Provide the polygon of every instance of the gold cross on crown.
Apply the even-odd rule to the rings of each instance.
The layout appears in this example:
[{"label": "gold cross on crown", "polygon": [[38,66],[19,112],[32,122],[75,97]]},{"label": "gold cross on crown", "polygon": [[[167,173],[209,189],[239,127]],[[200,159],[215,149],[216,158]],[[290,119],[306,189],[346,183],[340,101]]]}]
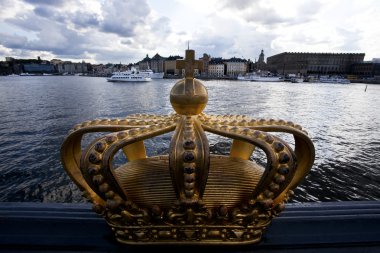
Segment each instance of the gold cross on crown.
[{"label": "gold cross on crown", "polygon": [[185,60],[177,60],[176,63],[176,68],[179,69],[185,69],[185,78],[188,79],[193,79],[194,77],[194,70],[197,69],[201,69],[203,66],[203,62],[198,60],[195,60],[195,51],[193,50],[188,49],[187,51],[186,49]]}]

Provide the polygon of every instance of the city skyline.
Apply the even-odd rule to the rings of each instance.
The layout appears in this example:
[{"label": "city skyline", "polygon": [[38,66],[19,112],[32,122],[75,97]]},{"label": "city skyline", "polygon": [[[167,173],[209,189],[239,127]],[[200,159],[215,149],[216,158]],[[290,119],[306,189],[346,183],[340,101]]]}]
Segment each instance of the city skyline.
[{"label": "city skyline", "polygon": [[166,57],[170,55],[182,55],[188,44],[197,52],[196,57],[201,57],[204,52],[214,57],[232,58],[237,57],[255,60],[263,49],[266,57],[283,52],[303,52],[366,53],[365,61],[379,57],[380,46],[377,42],[380,32],[377,28],[375,16],[380,10],[380,2],[368,0],[347,3],[341,0],[311,0],[306,2],[298,0],[287,2],[274,0],[270,1],[255,0],[189,1],[180,0],[174,1],[157,1],[149,0],[121,2],[113,1],[85,1],[0,0],[0,57],[33,58],[39,57],[46,59],[58,58],[64,60],[83,61],[94,63],[120,62],[124,64],[141,61],[147,54],[151,57],[157,53]]}]

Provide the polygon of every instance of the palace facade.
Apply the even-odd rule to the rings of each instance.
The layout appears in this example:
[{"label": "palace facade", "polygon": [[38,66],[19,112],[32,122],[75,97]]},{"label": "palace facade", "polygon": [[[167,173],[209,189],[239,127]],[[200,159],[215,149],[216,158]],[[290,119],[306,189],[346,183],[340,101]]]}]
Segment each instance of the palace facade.
[{"label": "palace facade", "polygon": [[344,75],[349,74],[352,64],[356,63],[363,62],[365,54],[363,53],[312,53],[290,52],[285,52],[267,58],[267,62],[268,68],[271,72],[283,75],[290,74],[300,74],[304,75],[313,74],[327,75],[338,74]]}]

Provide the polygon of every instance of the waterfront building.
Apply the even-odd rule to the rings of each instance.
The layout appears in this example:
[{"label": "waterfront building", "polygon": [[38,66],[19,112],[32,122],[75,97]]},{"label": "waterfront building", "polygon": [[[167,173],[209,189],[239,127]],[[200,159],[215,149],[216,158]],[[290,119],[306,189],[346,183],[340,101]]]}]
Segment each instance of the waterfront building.
[{"label": "waterfront building", "polygon": [[109,63],[107,64],[97,64],[91,65],[91,75],[96,76],[110,76],[115,72],[120,72],[125,71],[127,70],[129,65],[124,65],[118,64],[114,65],[114,64]]},{"label": "waterfront building", "polygon": [[167,58],[160,56],[157,52],[156,55],[151,58],[150,58],[148,54],[147,54],[145,58],[139,62],[138,63],[138,67],[135,69],[144,70],[150,69],[154,72],[164,72],[165,68],[164,66],[165,60]]},{"label": "waterfront building", "polygon": [[165,57],[160,56],[157,52],[156,55],[151,58],[150,63],[150,68],[153,72],[158,73],[164,72],[164,67]]},{"label": "waterfront building", "polygon": [[371,60],[373,61],[368,61],[356,63],[352,64],[351,69],[351,74],[355,79],[357,78],[361,79],[365,78],[369,78],[380,79],[380,62],[375,59]]},{"label": "waterfront building", "polygon": [[1,61],[0,64],[0,75],[8,75],[13,73],[12,69],[9,62],[5,61]]},{"label": "waterfront building", "polygon": [[70,61],[54,61],[57,62],[56,67],[58,73],[61,74],[73,74],[84,73],[88,73],[88,64],[83,61],[80,63],[74,63]]},{"label": "waterfront building", "polygon": [[246,60],[239,58],[234,57],[229,59],[224,62],[226,66],[226,75],[230,76],[231,77],[235,77],[239,75],[243,75],[246,74],[247,70],[247,60]]},{"label": "waterfront building", "polygon": [[247,61],[247,73],[250,73],[255,71],[255,62],[254,62],[249,59]]},{"label": "waterfront building", "polygon": [[150,61],[151,59],[148,54],[145,57],[145,58],[138,62],[138,66],[137,69],[144,70],[146,70],[150,68]]},{"label": "waterfront building", "polygon": [[224,60],[221,58],[213,58],[209,61],[208,66],[208,73],[209,77],[223,77],[225,74],[225,67]]},{"label": "waterfront building", "polygon": [[203,63],[203,66],[201,70],[200,68],[201,76],[205,76],[208,77],[209,75],[209,63],[211,59],[211,56],[205,53],[204,53],[202,57],[198,59]]},{"label": "waterfront building", "polygon": [[350,73],[351,64],[362,62],[365,55],[364,53],[313,53],[291,52],[285,52],[267,58],[268,70],[275,73],[284,75],[289,74],[295,74],[306,75],[310,74],[329,75],[336,74],[345,75]]},{"label": "waterfront building", "polygon": [[23,72],[26,73],[40,73],[38,74],[45,73],[54,73],[55,71],[54,65],[49,63],[37,64],[39,63],[31,63],[29,64],[23,64]]},{"label": "waterfront building", "polygon": [[267,62],[266,64],[264,58],[265,57],[264,52],[264,50],[261,50],[261,54],[260,52],[259,58],[257,62],[255,62],[254,66],[254,70],[257,71],[263,71],[268,70],[267,66]]},{"label": "waterfront building", "polygon": [[[92,67],[92,75],[97,76],[105,76],[107,71],[106,72],[106,68],[104,64],[93,64]],[[112,73],[111,71],[110,75]]]},{"label": "waterfront building", "polygon": [[138,69],[141,70],[146,70],[150,68],[150,63],[151,59],[148,55],[148,53],[145,58],[139,62],[138,63]]},{"label": "waterfront building", "polygon": [[176,60],[183,59],[183,57],[177,56],[169,56],[164,62],[164,70],[165,76],[177,76],[181,73],[180,72],[176,67]]},{"label": "waterfront building", "polygon": [[12,57],[5,57],[8,67],[11,72],[11,73],[18,74],[24,72],[24,65],[31,64],[43,64],[48,62],[46,61],[42,61],[39,56],[37,59],[16,59]]}]

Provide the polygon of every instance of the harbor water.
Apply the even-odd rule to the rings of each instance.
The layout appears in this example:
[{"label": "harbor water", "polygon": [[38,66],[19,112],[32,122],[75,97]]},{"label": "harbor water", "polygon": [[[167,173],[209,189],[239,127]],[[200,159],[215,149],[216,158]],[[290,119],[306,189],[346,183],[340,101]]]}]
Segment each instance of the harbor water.
[{"label": "harbor water", "polygon": [[[169,99],[170,90],[176,80],[164,79],[143,83],[109,83],[105,78],[73,76],[20,76],[16,77],[0,77],[0,201],[67,202],[85,202],[80,192],[64,171],[60,161],[60,147],[69,130],[76,124],[98,118],[122,118],[133,113],[168,114],[173,112]],[[254,118],[271,118],[292,121],[304,127],[310,135],[316,150],[316,160],[311,171],[297,190],[292,202],[364,200],[380,200],[380,112],[380,85],[352,84],[290,83],[281,82],[267,83],[225,80],[203,81],[209,93],[209,101],[204,113],[215,114],[244,114]],[[171,136],[169,134],[146,141],[148,155],[162,154],[167,151]],[[230,142],[225,138],[209,135],[211,150],[222,153],[229,148]],[[260,152],[253,159],[263,158]],[[287,140],[292,141],[287,135],[282,137]]]}]

